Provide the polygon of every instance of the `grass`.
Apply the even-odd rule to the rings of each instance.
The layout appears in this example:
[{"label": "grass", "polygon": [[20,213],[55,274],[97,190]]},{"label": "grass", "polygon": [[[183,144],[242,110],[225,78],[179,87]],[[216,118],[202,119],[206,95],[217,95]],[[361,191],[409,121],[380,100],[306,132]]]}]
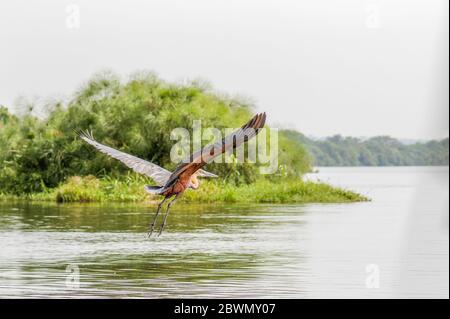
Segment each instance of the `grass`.
[{"label": "grass", "polygon": [[[318,182],[304,181],[297,179],[287,179],[274,182],[262,179],[248,185],[235,186],[216,180],[203,180],[199,190],[189,190],[179,199],[184,202],[209,203],[338,203],[368,201],[369,199],[357,193]],[[122,179],[107,178],[98,179],[92,176],[81,177],[77,176],[69,178],[66,182],[55,188],[44,192],[27,195],[20,195],[0,194],[0,200],[7,200],[28,199],[34,201],[79,202],[151,202],[160,200],[160,196],[153,196],[145,192],[143,186],[150,183],[148,179],[135,175],[129,175]]]}]

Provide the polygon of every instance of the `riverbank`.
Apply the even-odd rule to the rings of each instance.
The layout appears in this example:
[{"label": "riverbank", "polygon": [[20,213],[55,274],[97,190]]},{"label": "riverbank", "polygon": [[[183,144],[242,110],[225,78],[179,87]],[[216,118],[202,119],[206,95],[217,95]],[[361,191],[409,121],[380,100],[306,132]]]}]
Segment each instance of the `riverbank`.
[{"label": "riverbank", "polygon": [[[212,203],[342,203],[368,201],[369,199],[357,193],[320,182],[304,181],[300,179],[285,179],[277,181],[272,181],[261,179],[251,184],[236,186],[216,180],[203,180],[198,190],[188,190],[179,200],[183,202]],[[130,176],[124,179],[103,178],[99,179],[92,176],[82,177],[75,176],[70,178],[64,183],[54,189],[47,189],[43,192],[25,195],[0,194],[0,200],[6,200],[19,199],[37,201],[72,202],[155,202],[160,200],[160,196],[153,196],[145,192],[143,185],[150,182],[145,178]]]}]

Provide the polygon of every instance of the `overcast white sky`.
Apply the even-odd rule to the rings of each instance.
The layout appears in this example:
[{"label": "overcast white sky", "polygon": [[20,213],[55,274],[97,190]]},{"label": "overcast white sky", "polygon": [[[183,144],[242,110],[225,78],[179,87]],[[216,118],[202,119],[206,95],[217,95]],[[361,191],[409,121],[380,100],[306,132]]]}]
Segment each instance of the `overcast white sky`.
[{"label": "overcast white sky", "polygon": [[[256,102],[258,110],[268,111],[269,124],[296,128],[308,135],[323,136],[339,133],[344,135],[367,136],[386,134],[402,138],[430,139],[448,136],[448,0],[363,0],[265,1],[225,0],[81,1],[43,0],[39,1],[3,0],[0,4],[0,103],[11,107],[19,95],[43,97],[69,95],[96,71],[110,69],[124,76],[136,70],[148,69],[156,71],[162,78],[170,81],[200,77],[210,80],[217,90],[248,96]],[[79,28],[73,19],[75,12],[69,4],[75,4],[79,9]]]}]

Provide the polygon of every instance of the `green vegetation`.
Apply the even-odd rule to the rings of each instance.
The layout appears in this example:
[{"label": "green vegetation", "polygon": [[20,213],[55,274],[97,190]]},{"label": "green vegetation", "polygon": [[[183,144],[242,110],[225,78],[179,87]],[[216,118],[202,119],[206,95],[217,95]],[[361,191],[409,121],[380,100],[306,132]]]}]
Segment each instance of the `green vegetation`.
[{"label": "green vegetation", "polygon": [[[128,82],[122,83],[115,74],[105,73],[95,76],[78,91],[69,103],[55,102],[45,106],[46,114],[34,104],[22,106],[23,111],[19,115],[11,114],[5,106],[0,108],[0,198],[28,198],[34,200],[54,200],[62,202],[85,201],[144,201],[150,198],[143,190],[143,184],[153,184],[150,180],[132,173],[121,163],[100,153],[79,139],[75,131],[91,130],[98,141],[123,151],[151,161],[168,169],[173,169],[176,164],[170,161],[170,149],[175,142],[170,137],[171,129],[179,127],[191,129],[193,120],[202,119],[202,127],[239,127],[251,117],[254,112],[250,103],[215,93],[209,86],[202,83],[176,84],[164,82],[151,73],[142,73],[132,76]],[[302,182],[300,177],[311,169],[309,156],[300,141],[292,141],[284,131],[279,134],[279,171],[275,175],[263,176],[258,173],[258,164],[209,164],[207,169],[219,175],[220,180],[208,181],[196,192],[187,192],[184,201],[215,202],[336,202],[365,200],[356,194],[325,185]]]},{"label": "green vegetation", "polygon": [[366,140],[350,137],[343,137],[338,135],[322,140],[313,140],[296,131],[287,130],[283,132],[288,138],[299,142],[305,146],[311,154],[313,159],[313,164],[317,166],[430,166],[449,165],[449,139],[447,138],[440,141],[431,141],[424,143],[405,144],[393,138],[386,136],[380,136],[371,138]]},{"label": "green vegetation", "polygon": [[[333,187],[323,183],[305,182],[300,179],[285,179],[276,182],[265,179],[259,179],[251,184],[242,184],[238,186],[229,183],[216,180],[203,180],[202,185],[198,190],[187,190],[180,200],[184,202],[209,203],[332,203],[367,201],[367,198],[353,192]],[[115,202],[156,202],[161,198],[147,194],[142,186],[150,181],[146,178],[132,173],[122,178],[116,179],[107,178],[99,179],[93,176],[80,177],[76,176],[68,178],[66,182],[57,187],[44,192],[31,194],[25,197],[35,201],[80,202]],[[8,200],[25,198],[23,196],[0,194],[0,199]]]},{"label": "green vegetation", "polygon": [[205,202],[222,202],[249,203],[253,202],[258,203],[335,203],[346,202],[367,201],[367,198],[356,193],[322,183],[303,181],[300,179],[284,179],[276,182],[262,179],[250,184],[244,184],[236,187],[218,182],[207,182],[207,187],[203,187],[198,190],[186,193],[186,201]]}]

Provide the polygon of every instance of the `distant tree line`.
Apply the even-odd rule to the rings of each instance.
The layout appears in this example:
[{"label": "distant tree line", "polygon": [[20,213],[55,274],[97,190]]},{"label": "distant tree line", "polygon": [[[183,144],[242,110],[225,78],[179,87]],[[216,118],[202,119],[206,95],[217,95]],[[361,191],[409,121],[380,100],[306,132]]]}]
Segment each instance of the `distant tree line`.
[{"label": "distant tree line", "polygon": [[285,130],[284,133],[291,139],[301,143],[306,147],[310,154],[313,165],[318,166],[440,166],[449,165],[449,139],[435,140],[422,143],[406,144],[398,140],[388,136],[379,136],[367,139],[363,139],[351,137],[344,137],[340,135],[336,135],[322,140],[314,140],[294,130]]}]

